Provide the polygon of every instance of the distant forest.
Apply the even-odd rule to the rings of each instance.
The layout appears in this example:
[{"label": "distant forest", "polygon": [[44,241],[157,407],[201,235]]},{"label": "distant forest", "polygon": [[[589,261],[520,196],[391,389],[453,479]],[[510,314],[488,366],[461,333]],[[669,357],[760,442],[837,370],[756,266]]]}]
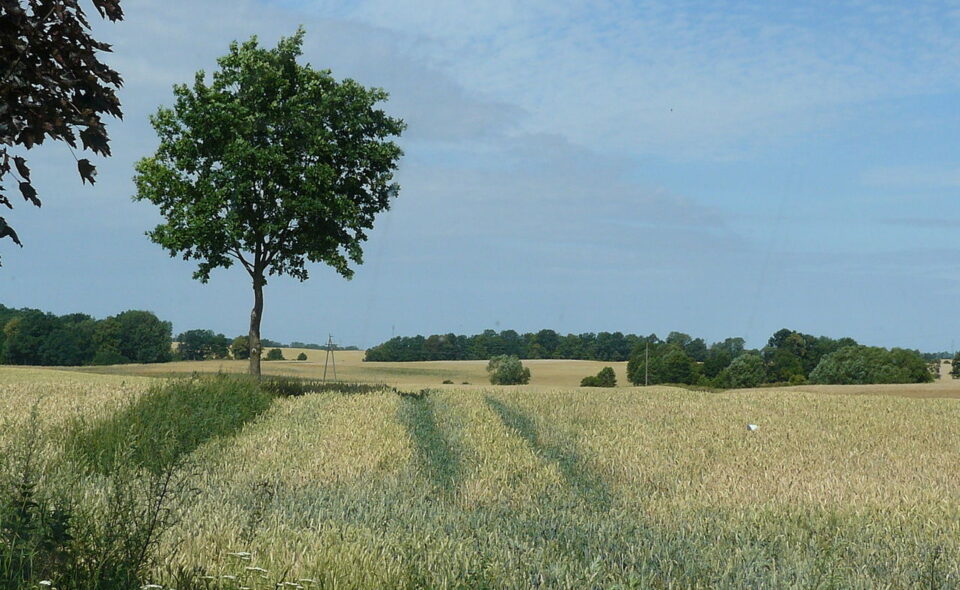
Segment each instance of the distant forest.
[{"label": "distant forest", "polygon": [[511,330],[497,332],[491,329],[472,336],[450,334],[395,338],[366,350],[365,361],[485,360],[498,355],[511,355],[523,359],[573,359],[615,362],[628,361],[628,377],[633,384],[679,383],[721,387],[752,387],[767,383],[906,383],[931,381],[937,367],[929,362],[950,355],[923,355],[917,351],[861,346],[852,338],[835,339],[783,329],[773,334],[762,349],[746,349],[744,338],[730,338],[708,345],[704,339],[673,331],[664,340],[653,334],[646,336],[605,332],[561,335],[552,330],[521,334]]},{"label": "distant forest", "polygon": [[[69,366],[167,362],[173,360],[197,360],[231,358],[246,358],[241,352],[246,349],[246,336],[239,336],[232,341],[210,330],[189,330],[172,337],[172,323],[161,320],[150,311],[131,310],[103,319],[96,319],[87,314],[77,313],[60,316],[35,309],[13,309],[0,304],[0,364],[19,365]],[[322,345],[291,341],[290,348],[325,349]],[[288,347],[277,341],[262,339],[263,349]],[[355,346],[342,347],[334,346],[334,350],[358,350]]]},{"label": "distant forest", "polygon": [[150,311],[131,310],[100,320],[83,313],[77,313],[60,316],[34,309],[13,309],[0,304],[0,364],[65,366],[163,362],[171,360],[171,323],[162,321]]}]

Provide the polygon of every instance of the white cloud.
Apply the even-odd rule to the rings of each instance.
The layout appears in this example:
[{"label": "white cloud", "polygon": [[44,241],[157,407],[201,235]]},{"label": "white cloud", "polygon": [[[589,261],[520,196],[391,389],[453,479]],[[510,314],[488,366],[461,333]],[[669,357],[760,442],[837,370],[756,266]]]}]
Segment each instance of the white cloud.
[{"label": "white cloud", "polygon": [[790,141],[813,131],[828,129],[849,108],[868,102],[958,88],[955,71],[960,55],[960,40],[955,33],[959,18],[949,10],[922,3],[854,3],[826,6],[712,2],[486,2],[481,5],[435,1],[412,3],[370,0],[350,4],[349,16],[421,41],[422,52],[469,90],[516,104],[529,114],[522,127],[529,132],[557,133],[603,153],[657,154],[677,158],[731,158]]}]

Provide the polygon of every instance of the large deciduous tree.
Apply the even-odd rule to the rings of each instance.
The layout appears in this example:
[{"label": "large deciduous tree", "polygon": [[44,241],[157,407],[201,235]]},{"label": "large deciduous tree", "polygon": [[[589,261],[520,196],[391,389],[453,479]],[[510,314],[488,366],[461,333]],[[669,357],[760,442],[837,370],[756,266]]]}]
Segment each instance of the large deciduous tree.
[{"label": "large deciduous tree", "polygon": [[[78,0],[0,0],[0,182],[12,179],[25,200],[39,207],[41,202],[32,183],[31,173],[24,157],[9,153],[11,146],[28,150],[47,139],[62,140],[76,149],[78,134],[82,147],[100,155],[110,155],[108,136],[101,116],[107,114],[121,118],[120,104],[115,91],[123,84],[120,75],[99,60],[98,52],[110,52],[110,46],[91,38],[89,22]],[[91,0],[102,17],[115,21],[123,19],[120,0]],[[95,168],[87,158],[77,160],[78,171],[84,182],[94,183]],[[0,239],[7,237],[22,248],[21,239],[4,218],[0,216]],[[12,209],[13,205],[5,188],[0,185],[0,205]]]},{"label": "large deciduous tree", "polygon": [[402,151],[390,138],[401,133],[405,124],[376,107],[389,96],[381,89],[367,88],[350,79],[337,81],[328,70],[315,70],[296,61],[302,53],[303,31],[281,40],[275,49],[260,48],[255,37],[242,44],[232,43],[208,86],[204,72],[197,73],[192,87],[175,85],[175,106],[161,109],[150,119],[161,141],[155,155],[137,162],[136,198],[157,204],[166,221],[147,234],[172,255],[199,261],[194,277],[206,283],[212,270],[239,262],[252,278],[254,301],[249,323],[250,373],[259,376],[261,355],[260,329],[263,306],[263,288],[269,275],[290,275],[302,281],[308,279],[307,262],[324,262],[346,278],[352,277],[351,263],[362,263],[362,246],[377,214],[387,209],[400,187],[391,181]]}]

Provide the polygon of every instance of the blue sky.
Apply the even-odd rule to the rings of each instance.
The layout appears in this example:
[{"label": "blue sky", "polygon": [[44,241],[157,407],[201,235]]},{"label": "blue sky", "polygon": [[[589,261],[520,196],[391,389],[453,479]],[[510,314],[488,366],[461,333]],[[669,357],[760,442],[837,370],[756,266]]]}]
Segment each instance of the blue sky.
[{"label": "blue sky", "polygon": [[0,303],[63,312],[83,311],[100,317],[131,308],[151,310],[174,323],[174,331],[206,327],[231,335],[245,333],[252,299],[248,278],[240,268],[215,272],[207,286],[191,280],[192,264],[171,258],[142,235],[160,220],[151,204],[131,202],[133,163],[157,145],[147,117],[199,68],[211,71],[231,40],[258,35],[265,46],[305,25],[305,61],[392,93],[386,108],[410,125],[400,142],[406,153],[398,177],[403,188],[391,211],[382,215],[365,248],[366,261],[351,282],[318,265],[307,283],[276,277],[267,287],[263,335],[277,340],[325,341],[328,333],[344,344],[372,345],[395,334],[472,333],[486,329],[652,332],[684,331],[711,341],[741,335],[754,347],[782,327],[876,344],[938,350],[960,347],[954,310],[960,295],[960,2],[606,2],[489,1],[470,6],[452,2],[130,0],[122,24],[96,23],[96,34],[116,46],[109,60],[124,77],[124,120],[109,122],[114,157],[99,161],[98,185],[82,187],[66,147],[51,144],[29,154],[43,210],[20,205],[7,215],[26,245],[23,251],[1,242]]}]

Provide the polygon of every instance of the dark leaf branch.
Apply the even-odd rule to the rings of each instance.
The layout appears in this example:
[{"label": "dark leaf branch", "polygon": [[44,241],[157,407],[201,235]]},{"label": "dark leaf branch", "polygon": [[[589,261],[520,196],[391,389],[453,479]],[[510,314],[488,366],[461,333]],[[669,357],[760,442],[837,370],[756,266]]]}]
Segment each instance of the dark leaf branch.
[{"label": "dark leaf branch", "polygon": [[[74,1],[3,0],[0,6],[0,106],[0,181],[9,174],[16,177],[19,190],[25,200],[39,208],[41,204],[25,157],[10,155],[9,149],[18,145],[28,151],[48,138],[76,148],[78,135],[83,148],[103,156],[110,156],[109,139],[101,114],[123,118],[116,90],[123,84],[119,74],[100,61],[98,53],[110,51],[110,46],[91,38],[90,25],[80,4]],[[119,0],[91,0],[101,17],[116,21],[124,18]],[[96,167],[87,159],[78,159],[77,168],[81,181],[95,183]],[[19,245],[20,241],[11,227],[4,220],[0,237],[9,237]],[[12,208],[11,200],[0,186],[0,205]]]}]

